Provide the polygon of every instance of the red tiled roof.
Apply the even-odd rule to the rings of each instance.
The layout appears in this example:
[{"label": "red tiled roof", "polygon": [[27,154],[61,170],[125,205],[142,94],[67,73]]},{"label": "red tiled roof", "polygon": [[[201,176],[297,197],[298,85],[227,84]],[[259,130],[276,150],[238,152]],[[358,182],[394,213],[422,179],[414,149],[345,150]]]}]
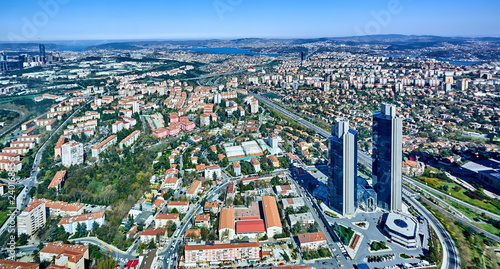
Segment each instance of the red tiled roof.
[{"label": "red tiled roof", "polygon": [[236,233],[254,233],[265,232],[264,222],[261,218],[256,220],[241,220],[236,222]]}]

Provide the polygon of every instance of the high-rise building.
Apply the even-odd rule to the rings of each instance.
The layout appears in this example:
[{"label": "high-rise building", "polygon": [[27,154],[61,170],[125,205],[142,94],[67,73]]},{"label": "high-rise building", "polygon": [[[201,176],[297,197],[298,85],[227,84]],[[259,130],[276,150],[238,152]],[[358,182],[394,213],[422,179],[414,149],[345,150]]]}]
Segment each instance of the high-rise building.
[{"label": "high-rise building", "polygon": [[344,118],[337,118],[335,124],[332,128],[332,134],[329,138],[329,148],[330,170],[331,176],[328,185],[328,199],[329,205],[343,215],[353,215],[357,207],[357,133],[354,129],[349,129],[349,121]]},{"label": "high-rise building", "polygon": [[29,236],[33,235],[37,230],[41,228],[45,225],[47,220],[45,203],[36,200],[31,202],[19,216],[17,216],[17,225],[18,235],[25,234]]},{"label": "high-rise building", "polygon": [[39,44],[39,51],[42,63],[43,62],[45,62],[46,58],[45,46],[43,44]]},{"label": "high-rise building", "polygon": [[62,153],[62,164],[67,167],[83,163],[84,159],[83,145],[82,144],[75,141],[70,141],[62,145],[61,149]]},{"label": "high-rise building", "polygon": [[377,194],[377,201],[378,207],[392,211],[401,211],[402,205],[401,197],[402,179],[402,119],[396,116],[396,106],[382,103],[381,111],[373,114],[373,165],[372,163],[373,185],[374,189]]}]

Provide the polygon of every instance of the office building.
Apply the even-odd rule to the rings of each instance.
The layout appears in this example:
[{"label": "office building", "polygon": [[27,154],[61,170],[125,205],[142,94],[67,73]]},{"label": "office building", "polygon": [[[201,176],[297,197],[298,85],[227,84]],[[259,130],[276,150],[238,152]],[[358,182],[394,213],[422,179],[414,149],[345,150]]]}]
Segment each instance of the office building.
[{"label": "office building", "polygon": [[331,177],[328,182],[328,202],[331,207],[343,215],[354,215],[357,207],[357,133],[354,129],[349,129],[349,121],[344,118],[337,118],[335,124],[332,128],[332,134],[329,138],[329,147],[330,169]]},{"label": "office building", "polygon": [[392,211],[401,211],[402,207],[401,195],[402,181],[402,119],[397,117],[396,112],[396,108],[394,105],[382,104],[381,111],[373,115],[373,157],[372,172],[373,187],[377,195],[377,205],[381,208]]}]

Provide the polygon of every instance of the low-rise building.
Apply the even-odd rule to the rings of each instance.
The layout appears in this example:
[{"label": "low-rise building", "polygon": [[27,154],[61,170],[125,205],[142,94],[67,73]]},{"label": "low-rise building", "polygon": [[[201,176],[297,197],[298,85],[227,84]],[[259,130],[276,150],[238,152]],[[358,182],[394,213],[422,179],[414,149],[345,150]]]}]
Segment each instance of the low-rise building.
[{"label": "low-rise building", "polygon": [[204,226],[208,228],[209,226],[210,228],[210,214],[199,214],[201,215],[196,215],[195,220],[195,225],[196,227],[201,228]]},{"label": "low-rise building", "polygon": [[294,210],[298,210],[302,207],[305,206],[304,200],[301,198],[285,198],[281,200],[284,209],[288,208],[289,207],[293,208]]},{"label": "low-rise building", "polygon": [[57,226],[62,226],[65,230],[67,232],[71,234],[75,233],[77,228],[78,224],[82,225],[85,224],[87,228],[87,231],[91,231],[94,222],[100,225],[104,224],[105,215],[105,211],[101,211],[99,212],[95,212],[74,216],[62,217]]},{"label": "low-rise building", "polygon": [[192,242],[186,244],[184,251],[185,253],[185,267],[217,266],[225,262],[232,262],[244,260],[251,264],[260,261],[259,240],[251,240],[247,242],[216,241],[197,243]]},{"label": "low-rise building", "polygon": [[283,233],[283,230],[277,205],[275,198],[272,196],[264,196],[262,199],[262,205],[264,213],[264,217],[266,228],[266,232],[269,238],[274,236],[274,235]]},{"label": "low-rise building", "polygon": [[247,220],[240,220],[236,222],[236,235],[238,238],[242,238],[246,237],[251,238],[258,238],[266,234],[266,228],[265,230],[264,220],[260,219],[251,219]]},{"label": "low-rise building", "polygon": [[299,245],[302,250],[315,250],[320,248],[327,247],[327,242],[325,237],[323,233],[321,232],[317,232],[313,233],[300,234],[296,237],[298,237]]},{"label": "low-rise building", "polygon": [[167,227],[167,226],[170,221],[174,223],[178,226],[179,226],[180,222],[178,213],[160,213],[155,216],[155,227],[156,229],[160,228],[164,228]]},{"label": "low-rise building", "polygon": [[55,265],[67,267],[71,269],[85,269],[85,260],[89,260],[89,247],[82,245],[73,245],[65,244],[58,242],[49,242],[45,247],[40,250],[40,261],[54,261]]},{"label": "low-rise building", "polygon": [[223,207],[220,212],[219,225],[218,230],[220,239],[224,238],[225,239],[233,239],[233,238],[235,234],[235,222],[234,211],[234,207]]},{"label": "low-rise building", "polygon": [[307,225],[314,224],[315,221],[311,212],[305,212],[307,213],[292,214],[288,215],[289,221],[290,221],[290,225],[291,227],[297,224],[298,223],[301,225]]},{"label": "low-rise building", "polygon": [[189,199],[194,199],[198,194],[201,190],[201,187],[202,185],[200,180],[195,180],[191,185],[189,189],[187,190],[186,195]]},{"label": "low-rise building", "polygon": [[56,188],[57,192],[58,190],[59,192],[62,187],[66,178],[66,170],[61,170],[57,172],[56,173],[55,175],[48,186],[48,188]]},{"label": "low-rise building", "polygon": [[206,201],[204,207],[204,212],[217,213],[219,210],[219,204],[215,201],[212,202],[208,201]]},{"label": "low-rise building", "polygon": [[167,210],[170,212],[175,208],[180,213],[185,213],[188,211],[189,207],[189,202],[187,201],[174,201],[172,200],[168,202],[167,206]]},{"label": "low-rise building", "polygon": [[30,263],[15,261],[0,259],[0,268],[5,269],[39,269],[39,264],[35,263]]},{"label": "low-rise building", "polygon": [[[145,229],[141,232],[140,237],[141,244],[142,243],[148,243],[152,240],[156,243],[160,243],[165,242],[168,238],[168,230],[166,229],[161,228],[157,229]],[[159,242],[157,242],[157,237],[159,238]]]},{"label": "low-rise building", "polygon": [[92,148],[92,156],[97,158],[99,154],[103,152],[109,147],[117,142],[117,137],[116,135],[112,135],[110,136],[101,142],[97,145]]}]

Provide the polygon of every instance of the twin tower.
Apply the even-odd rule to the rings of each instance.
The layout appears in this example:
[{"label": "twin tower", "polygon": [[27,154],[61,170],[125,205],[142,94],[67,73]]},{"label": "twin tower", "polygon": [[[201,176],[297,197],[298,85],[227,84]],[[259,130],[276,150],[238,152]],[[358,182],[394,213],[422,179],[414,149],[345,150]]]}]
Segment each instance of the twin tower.
[{"label": "twin tower", "polygon": [[[372,184],[377,196],[377,206],[388,211],[401,211],[402,205],[401,197],[402,179],[402,119],[396,116],[396,106],[382,103],[381,111],[373,114],[372,163]],[[358,191],[357,172],[357,160],[358,156],[357,145],[357,132],[349,127],[349,121],[344,118],[337,118],[335,124],[332,128],[332,134],[329,138],[329,152],[331,177],[328,183],[328,205],[345,216],[354,215],[358,205],[357,200]]]}]

